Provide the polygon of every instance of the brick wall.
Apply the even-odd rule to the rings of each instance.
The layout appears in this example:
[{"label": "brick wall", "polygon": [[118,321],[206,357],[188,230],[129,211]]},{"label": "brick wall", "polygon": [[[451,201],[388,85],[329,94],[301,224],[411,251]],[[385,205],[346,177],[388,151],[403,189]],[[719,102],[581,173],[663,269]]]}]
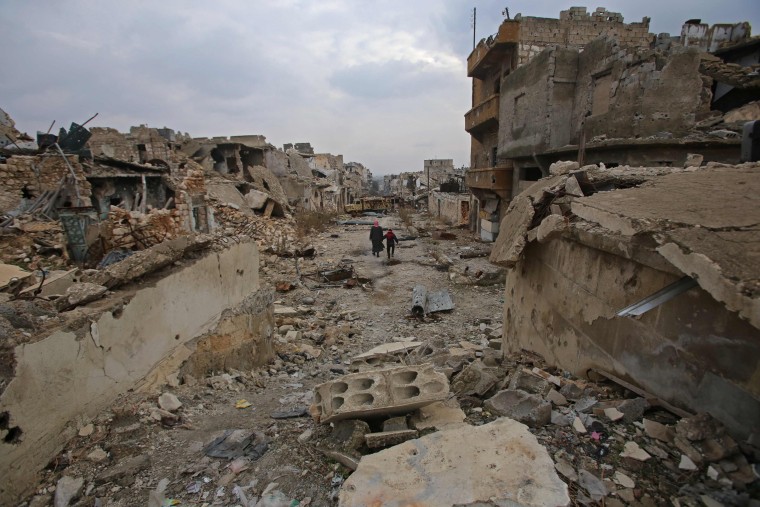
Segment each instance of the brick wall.
[{"label": "brick wall", "polygon": [[[58,154],[46,154],[37,156],[24,156],[16,155],[8,158],[4,164],[0,164],[0,181],[4,182],[0,188],[0,212],[6,212],[18,208],[24,201],[24,195],[28,196],[27,201],[31,202],[45,191],[55,191],[59,186],[63,177],[70,173],[64,159]],[[76,155],[66,155],[75,173],[80,195],[84,202],[79,205],[90,206],[91,187],[86,178]],[[77,205],[73,201],[70,205]]]},{"label": "brick wall", "polygon": [[649,33],[649,18],[644,18],[642,22],[624,23],[621,14],[599,9],[594,13],[588,14],[585,8],[572,8],[567,11],[562,11],[559,19],[531,17],[521,17],[520,27],[519,64],[521,65],[529,61],[544,49],[551,46],[582,48],[600,35],[614,36],[622,46],[649,47],[653,39],[653,35]]}]

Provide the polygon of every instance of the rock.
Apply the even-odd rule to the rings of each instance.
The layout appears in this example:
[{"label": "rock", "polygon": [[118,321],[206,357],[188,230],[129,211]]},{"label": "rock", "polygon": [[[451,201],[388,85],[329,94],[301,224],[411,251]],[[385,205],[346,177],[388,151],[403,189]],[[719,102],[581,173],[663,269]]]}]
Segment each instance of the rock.
[{"label": "rock", "polygon": [[635,483],[633,479],[632,479],[627,475],[617,470],[614,475],[614,479],[615,483],[625,488],[631,489],[635,487]]},{"label": "rock", "polygon": [[91,436],[94,431],[94,425],[91,423],[82,427],[79,431],[79,436],[84,437]]},{"label": "rock", "polygon": [[627,441],[624,446],[624,450],[619,456],[626,458],[630,458],[639,461],[646,461],[652,457],[647,452],[640,448],[638,444],[632,441]]},{"label": "rock", "polygon": [[301,300],[301,301],[303,305],[314,305],[315,303],[315,299],[312,297],[307,297],[309,296],[305,297]]},{"label": "rock", "polygon": [[703,458],[699,450],[687,439],[680,435],[676,435],[674,438],[673,443],[679,450],[690,458],[696,465],[701,465],[703,461]]},{"label": "rock", "polygon": [[76,498],[81,494],[84,483],[84,479],[80,477],[75,478],[68,476],[62,476],[56,484],[54,500],[54,507],[66,507]]},{"label": "rock", "polygon": [[454,379],[451,386],[451,390],[459,396],[482,396],[494,386],[499,379],[496,375],[487,369],[481,360],[476,360],[471,363],[462,370]]},{"label": "rock", "polygon": [[552,411],[550,418],[551,423],[556,425],[565,427],[573,424],[575,417],[571,414],[564,414],[558,411]]},{"label": "rock", "polygon": [[728,435],[725,434],[715,438],[708,438],[692,444],[699,450],[706,461],[711,462],[721,461],[738,453],[739,449],[738,445],[734,439]]},{"label": "rock", "polygon": [[645,399],[640,397],[623,401],[618,407],[618,410],[624,414],[623,420],[628,423],[632,423],[641,420],[645,411],[649,408],[649,402]]},{"label": "rock", "polygon": [[313,435],[313,430],[311,429],[307,429],[302,433],[298,436],[298,440],[300,443],[304,443],[311,439]]},{"label": "rock", "polygon": [[721,436],[725,431],[723,427],[707,413],[703,413],[695,416],[681,419],[676,425],[676,433],[689,441],[696,441],[705,439],[711,437]]},{"label": "rock", "polygon": [[328,439],[328,443],[329,447],[343,451],[350,452],[354,451],[362,446],[365,442],[365,435],[370,432],[370,427],[365,421],[355,420],[345,420],[335,423],[333,430]]},{"label": "rock", "polygon": [[537,234],[536,238],[539,243],[544,243],[548,242],[562,234],[568,226],[566,219],[562,215],[551,214],[544,219],[539,225],[537,229]]},{"label": "rock", "polygon": [[104,286],[92,283],[80,282],[72,285],[67,289],[63,297],[56,300],[55,304],[59,311],[63,311],[73,309],[74,307],[82,305],[100,298],[107,292],[108,288]]},{"label": "rock", "polygon": [[579,169],[579,165],[577,161],[559,161],[551,164],[549,168],[549,173],[552,175],[566,174],[572,171]]},{"label": "rock", "polygon": [[493,413],[499,415],[506,416],[533,427],[540,427],[545,425],[550,422],[551,416],[551,404],[538,396],[524,391],[508,389],[500,391],[489,399],[485,401],[484,406]]},{"label": "rock", "polygon": [[462,425],[466,415],[459,406],[456,399],[453,398],[444,402],[437,402],[420,408],[412,417],[410,422],[412,427],[418,430],[435,429],[440,430],[450,426]]},{"label": "rock", "polygon": [[585,397],[578,399],[575,403],[573,407],[576,412],[583,413],[587,412],[598,403],[597,399],[593,397]]},{"label": "rock", "polygon": [[560,388],[559,392],[569,400],[580,400],[583,396],[583,389],[573,383],[568,383]]},{"label": "rock", "polygon": [[171,412],[178,410],[182,405],[178,398],[172,393],[164,393],[159,396],[158,401],[159,406],[164,410]]},{"label": "rock", "polygon": [[554,389],[551,389],[547,395],[546,400],[551,402],[556,406],[565,406],[568,402],[566,398],[561,393]]},{"label": "rock", "polygon": [[617,421],[623,418],[624,414],[617,409],[613,407],[608,408],[604,409],[604,413],[607,418],[612,421]]},{"label": "rock", "polygon": [[558,459],[554,466],[556,470],[570,481],[573,482],[578,482],[578,475],[573,467],[570,463],[563,459]]},{"label": "rock", "polygon": [[700,167],[704,159],[704,156],[700,154],[688,153],[684,165],[685,168],[694,167]]},{"label": "rock", "polygon": [[551,384],[543,378],[527,371],[523,370],[518,370],[512,377],[510,381],[509,388],[511,390],[519,390],[545,397],[552,388]]},{"label": "rock", "polygon": [[575,417],[573,421],[573,428],[577,433],[582,434],[586,434],[587,430],[579,417]]},{"label": "rock", "polygon": [[109,482],[113,482],[125,476],[134,476],[150,464],[150,459],[147,454],[143,454],[128,459],[106,470],[95,477],[95,484],[97,485]]},{"label": "rock", "polygon": [[584,194],[579,183],[577,179],[574,175],[570,175],[567,179],[565,183],[565,194],[576,197],[583,197]]},{"label": "rock", "polygon": [[405,415],[398,417],[394,417],[387,420],[383,421],[383,432],[400,431],[409,429],[407,423]]},{"label": "rock", "polygon": [[[525,506],[565,506],[570,502],[567,486],[557,475],[548,453],[524,425],[507,418],[502,418],[478,427],[464,426],[439,431],[363,457],[357,469],[343,484],[339,497],[339,505],[345,507],[360,505],[383,505],[389,507],[412,505],[448,506],[486,502],[494,504],[507,504],[518,503]],[[458,466],[463,463],[483,463],[484,466]]]},{"label": "rock", "polygon": [[679,465],[679,469],[683,470],[692,471],[697,470],[697,466],[689,457],[682,453]]},{"label": "rock", "polygon": [[672,429],[667,426],[652,420],[644,418],[643,421],[644,429],[648,437],[668,443],[673,441],[674,434]]},{"label": "rock", "polygon": [[108,454],[104,450],[99,447],[95,447],[87,456],[88,460],[95,463],[99,463],[104,461],[108,458]]},{"label": "rock", "polygon": [[579,472],[578,484],[588,493],[592,500],[599,501],[610,493],[603,481],[583,468]]},{"label": "rock", "polygon": [[719,479],[720,475],[719,471],[715,468],[712,466],[708,466],[708,468],[706,474],[709,478],[716,481]]},{"label": "rock", "polygon": [[301,341],[303,336],[301,331],[291,330],[286,333],[284,339],[288,342],[292,343],[293,342]]}]

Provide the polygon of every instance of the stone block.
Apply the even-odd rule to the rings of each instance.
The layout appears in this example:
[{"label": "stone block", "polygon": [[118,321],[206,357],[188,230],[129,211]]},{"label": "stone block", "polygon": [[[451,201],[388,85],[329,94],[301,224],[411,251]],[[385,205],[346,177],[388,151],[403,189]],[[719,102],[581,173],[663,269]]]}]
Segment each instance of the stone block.
[{"label": "stone block", "polygon": [[375,416],[407,413],[434,402],[445,400],[449,393],[449,383],[445,375],[434,371],[432,365],[422,365],[363,372],[344,376],[336,380],[316,386],[312,412],[317,420],[323,423],[351,418],[362,418]]},{"label": "stone block", "polygon": [[383,422],[383,432],[387,432],[407,430],[409,429],[407,423],[406,416],[397,416],[389,419]]},{"label": "stone block", "polygon": [[545,425],[551,421],[551,404],[540,397],[520,390],[509,389],[500,391],[491,398],[485,401],[484,406],[493,413],[514,419],[531,427],[540,427]]}]

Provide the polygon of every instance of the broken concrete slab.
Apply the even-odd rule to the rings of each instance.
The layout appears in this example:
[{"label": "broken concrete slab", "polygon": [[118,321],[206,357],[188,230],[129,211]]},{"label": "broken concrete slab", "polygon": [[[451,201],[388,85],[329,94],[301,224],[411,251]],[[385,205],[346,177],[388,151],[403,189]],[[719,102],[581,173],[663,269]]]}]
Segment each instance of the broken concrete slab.
[{"label": "broken concrete slab", "polygon": [[14,265],[2,263],[0,263],[0,288],[4,288],[14,282],[16,283],[22,280],[26,280],[32,276],[32,273]]},{"label": "broken concrete slab", "polygon": [[624,414],[623,420],[628,423],[632,423],[641,420],[645,412],[650,406],[649,402],[644,398],[637,398],[625,400],[616,408]]},{"label": "broken concrete slab", "polygon": [[418,430],[435,429],[440,430],[452,426],[462,425],[467,415],[459,406],[457,399],[453,398],[445,401],[438,402],[419,408],[411,418],[410,423],[412,427]]},{"label": "broken concrete slab", "polygon": [[434,371],[432,365],[399,367],[353,374],[316,386],[314,403],[312,413],[317,421],[325,423],[342,419],[368,417],[379,415],[407,413],[423,406],[446,399],[449,393],[449,383],[445,375]]},{"label": "broken concrete slab", "polygon": [[411,505],[442,507],[480,502],[529,506],[557,506],[568,505],[570,501],[567,486],[555,472],[553,463],[546,450],[528,430],[526,426],[508,418],[502,418],[478,427],[464,426],[433,433],[362,458],[357,469],[341,487],[339,505],[345,507],[357,505],[382,505],[386,507],[399,507]]},{"label": "broken concrete slab", "polygon": [[338,421],[334,425],[333,430],[328,438],[327,443],[330,448],[345,452],[352,454],[365,444],[365,435],[371,431],[367,422],[355,419]]},{"label": "broken concrete slab", "polygon": [[500,224],[500,232],[493,247],[489,260],[493,263],[507,267],[513,266],[517,263],[526,244],[526,236],[535,212],[531,200],[522,193],[510,203],[509,210]]},{"label": "broken concrete slab", "polygon": [[514,390],[520,390],[540,396],[545,397],[552,388],[548,381],[542,377],[533,373],[529,370],[522,369],[514,373],[510,380],[509,389]]},{"label": "broken concrete slab", "polygon": [[484,407],[496,414],[512,418],[531,427],[540,427],[549,423],[551,419],[551,404],[540,397],[520,390],[507,389],[500,391],[484,402]]},{"label": "broken concrete slab", "polygon": [[561,236],[568,226],[566,219],[562,216],[554,214],[551,214],[544,219],[539,225],[537,229],[537,234],[536,238],[539,243],[546,243],[557,237]]},{"label": "broken concrete slab", "polygon": [[619,456],[626,458],[631,458],[638,461],[645,461],[651,458],[651,455],[641,448],[635,441],[629,441],[624,444],[624,450]]},{"label": "broken concrete slab", "polygon": [[576,177],[572,175],[567,178],[565,185],[565,194],[575,197],[583,197],[584,195],[583,191]]},{"label": "broken concrete slab", "polygon": [[101,298],[108,290],[105,286],[89,283],[80,283],[73,284],[67,288],[65,294],[60,298],[56,300],[56,307],[61,311],[65,311]]},{"label": "broken concrete slab", "polygon": [[674,435],[673,429],[667,426],[652,420],[644,418],[643,423],[644,429],[648,437],[669,443],[673,441]]},{"label": "broken concrete slab", "polygon": [[164,410],[171,412],[178,410],[182,405],[178,398],[174,394],[170,393],[164,393],[159,396],[158,401],[159,406]]},{"label": "broken concrete slab", "polygon": [[564,406],[568,404],[568,400],[561,393],[554,389],[551,389],[547,395],[546,394],[546,399],[552,403],[556,406]]},{"label": "broken concrete slab", "polygon": [[552,175],[560,175],[569,173],[571,171],[578,170],[580,166],[577,161],[559,161],[551,164],[549,168],[549,173]]}]

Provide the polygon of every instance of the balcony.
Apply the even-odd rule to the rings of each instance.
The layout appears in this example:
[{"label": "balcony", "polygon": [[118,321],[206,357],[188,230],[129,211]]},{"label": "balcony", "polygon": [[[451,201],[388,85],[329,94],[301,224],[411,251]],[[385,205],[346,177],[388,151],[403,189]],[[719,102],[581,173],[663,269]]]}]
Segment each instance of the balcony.
[{"label": "balcony", "polygon": [[510,198],[511,194],[513,179],[513,167],[511,162],[491,167],[470,169],[465,172],[465,182],[467,186],[472,192],[476,196],[484,190],[493,192],[503,198]]},{"label": "balcony", "polygon": [[482,41],[477,45],[468,58],[468,77],[482,78],[503,62],[508,53],[514,50],[519,41],[520,33],[520,21],[506,20],[500,25],[498,33],[486,40]]},{"label": "balcony", "polygon": [[498,128],[499,111],[499,94],[495,94],[473,108],[465,114],[465,130],[470,133],[485,129],[490,127],[494,129]]}]

